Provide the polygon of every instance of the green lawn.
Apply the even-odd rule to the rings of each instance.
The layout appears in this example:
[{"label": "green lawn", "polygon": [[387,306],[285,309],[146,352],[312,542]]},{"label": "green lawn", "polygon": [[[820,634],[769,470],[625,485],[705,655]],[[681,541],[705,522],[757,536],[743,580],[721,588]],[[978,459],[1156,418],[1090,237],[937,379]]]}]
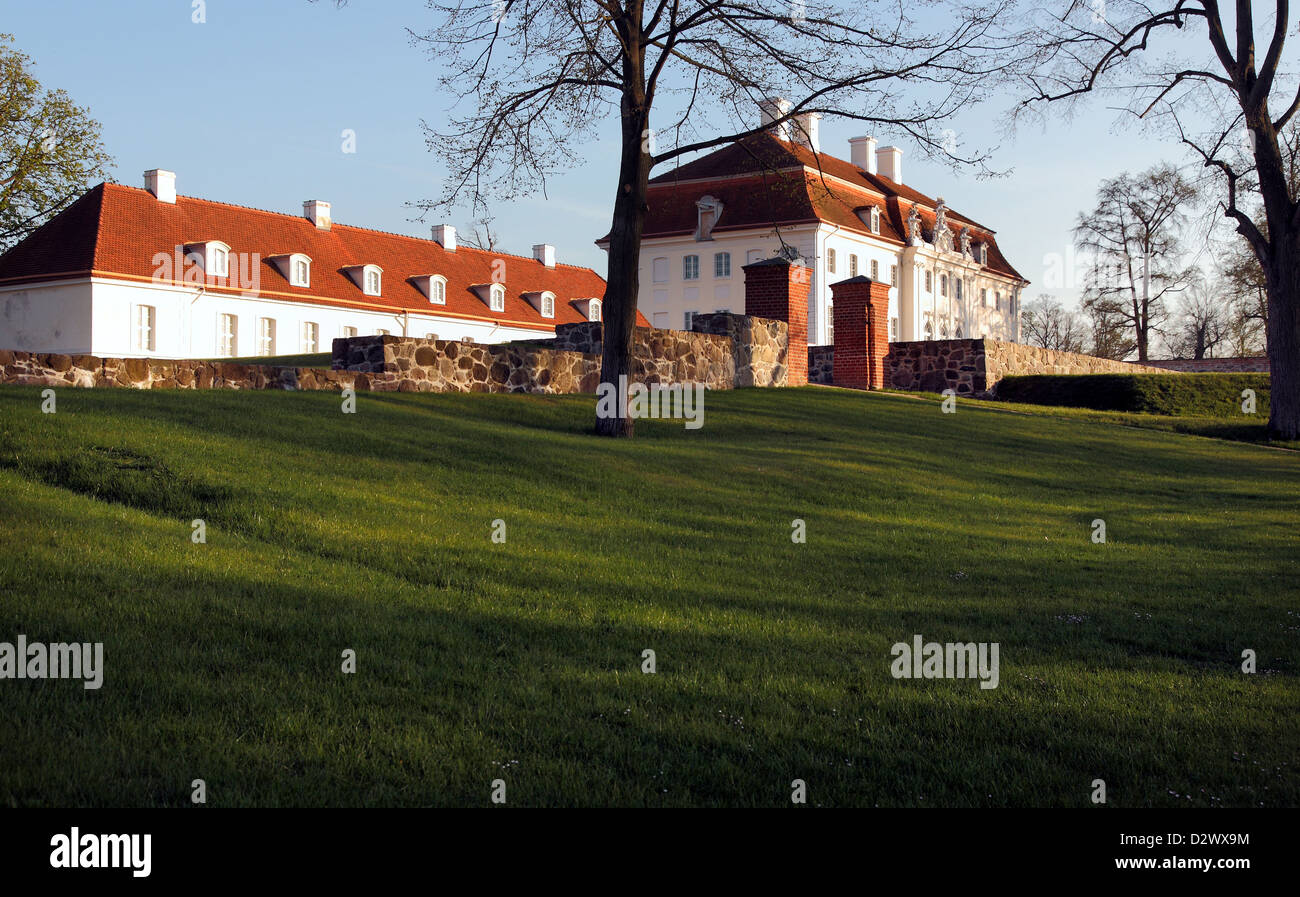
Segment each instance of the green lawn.
[{"label": "green lawn", "polygon": [[[938,399],[814,388],[708,393],[703,429],[644,421],[632,442],[589,437],[593,397],[361,394],[350,416],[331,392],[59,390],[57,415],[41,414],[39,389],[0,387],[0,641],[104,641],[107,673],[98,692],[71,681],[0,680],[0,805],[188,805],[192,779],[206,780],[209,805],[488,805],[492,780],[505,779],[509,805],[789,805],[791,780],[806,781],[809,805],[1090,805],[1091,781],[1104,778],[1111,806],[1300,805],[1300,603],[1297,598],[1300,455],[1263,447],[1113,425],[1102,418],[967,402],[943,415]],[[983,691],[974,680],[894,680],[889,648],[920,633],[928,640],[1000,643],[1000,687]],[[207,545],[190,542],[193,518],[207,520]],[[807,521],[807,544],[791,542],[791,519]],[[1240,654],[1258,652],[1259,673],[1242,674]],[[1093,518],[1106,520],[1108,543],[1091,542]],[[642,650],[656,651],[658,673],[641,673]],[[339,671],[344,649],[357,651],[357,673]],[[494,519],[506,521],[506,543],[491,542]]]},{"label": "green lawn", "polygon": [[327,352],[270,356],[250,356],[229,358],[223,357],[208,359],[210,361],[228,363],[236,363],[250,365],[295,367],[330,368],[332,361],[332,352]]}]

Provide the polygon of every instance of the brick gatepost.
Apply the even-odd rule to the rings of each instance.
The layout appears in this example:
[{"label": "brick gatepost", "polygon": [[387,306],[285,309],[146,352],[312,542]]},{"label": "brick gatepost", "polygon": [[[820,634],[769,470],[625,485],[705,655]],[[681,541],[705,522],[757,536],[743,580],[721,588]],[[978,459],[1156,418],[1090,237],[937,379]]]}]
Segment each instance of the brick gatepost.
[{"label": "brick gatepost", "polygon": [[886,387],[885,359],[889,351],[888,308],[889,285],[874,281],[864,275],[831,284],[833,302],[834,338],[833,385],[861,389],[881,389]]},{"label": "brick gatepost", "polygon": [[807,333],[808,298],[812,274],[809,268],[785,258],[776,257],[743,266],[745,277],[745,315],[784,321],[788,326],[787,368],[788,372],[787,386],[807,385],[808,356]]}]

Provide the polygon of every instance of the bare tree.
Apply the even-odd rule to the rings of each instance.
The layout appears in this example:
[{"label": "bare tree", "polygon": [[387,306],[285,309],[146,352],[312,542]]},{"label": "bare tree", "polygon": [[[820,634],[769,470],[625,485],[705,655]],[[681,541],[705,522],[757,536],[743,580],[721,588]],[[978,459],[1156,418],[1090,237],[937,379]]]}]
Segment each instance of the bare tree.
[{"label": "bare tree", "polygon": [[1132,354],[1136,346],[1129,323],[1119,315],[1104,306],[1084,306],[1083,310],[1088,320],[1090,333],[1088,354],[1103,358],[1118,360],[1124,360]]},{"label": "bare tree", "polygon": [[1168,315],[1166,297],[1184,290],[1195,273],[1182,260],[1180,236],[1186,220],[1186,209],[1195,199],[1195,188],[1171,166],[1160,166],[1135,176],[1126,173],[1101,183],[1096,209],[1080,215],[1075,230],[1076,243],[1088,260],[1084,286],[1084,307],[1100,307],[1131,326],[1139,362],[1148,359],[1151,333],[1159,330]]},{"label": "bare tree", "polygon": [[[945,153],[941,123],[984,96],[1016,48],[999,32],[1005,2],[835,3],[800,0],[430,0],[440,19],[432,29],[414,35],[445,68],[443,91],[462,100],[445,129],[428,129],[429,146],[448,162],[449,174],[443,196],[419,204],[425,212],[467,203],[479,209],[489,196],[505,200],[544,188],[548,174],[580,163],[580,150],[593,142],[601,119],[619,118],[619,172],[613,195],[604,319],[603,384],[632,373],[632,340],[638,292],[638,263],[651,168],[683,155],[719,146],[761,131],[751,112],[762,99],[785,97],[791,102],[778,108],[771,124],[782,125],[806,114],[840,116],[907,135],[928,152]],[[596,431],[605,435],[632,435],[632,420],[621,406],[615,418],[597,416]],[[988,155],[975,151],[953,160],[982,167]],[[927,18],[924,27],[909,16],[923,7]]]},{"label": "bare tree", "polygon": [[[1221,3],[1216,0],[1062,0],[1033,16],[1022,40],[1038,50],[1033,64],[1023,72],[1028,96],[1018,112],[1098,94],[1118,98],[1128,112],[1164,130],[1192,153],[1222,184],[1221,210],[1251,247],[1264,271],[1268,300],[1267,342],[1272,375],[1270,434],[1283,439],[1300,439],[1300,204],[1290,182],[1279,136],[1300,109],[1300,93],[1294,75],[1280,69],[1291,20],[1288,0],[1238,0]],[[1256,46],[1257,9],[1264,24],[1266,43]],[[1267,230],[1259,228],[1251,207],[1261,205]],[[1187,37],[1193,27],[1202,38]]]},{"label": "bare tree", "polygon": [[1084,351],[1088,328],[1073,311],[1068,310],[1054,297],[1045,294],[1025,304],[1022,310],[1022,333],[1026,344],[1054,350],[1080,353]]},{"label": "bare tree", "polygon": [[1202,359],[1214,356],[1214,350],[1228,339],[1231,308],[1223,301],[1221,291],[1217,283],[1201,277],[1189,287],[1182,297],[1176,326],[1168,342],[1173,356],[1180,358]]},{"label": "bare tree", "polygon": [[471,222],[467,227],[463,228],[464,232],[463,242],[468,246],[482,250],[490,251],[494,250],[499,241],[498,234],[492,227],[494,218],[484,215]]}]

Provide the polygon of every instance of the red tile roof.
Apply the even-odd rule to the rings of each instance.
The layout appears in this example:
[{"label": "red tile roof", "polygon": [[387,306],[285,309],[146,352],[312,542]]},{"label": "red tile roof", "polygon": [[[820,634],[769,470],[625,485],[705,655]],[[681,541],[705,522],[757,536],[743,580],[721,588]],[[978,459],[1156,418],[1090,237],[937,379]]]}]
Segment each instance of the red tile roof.
[{"label": "red tile roof", "polygon": [[[644,238],[694,233],[696,225],[695,201],[708,193],[723,201],[723,212],[713,232],[826,222],[863,235],[870,232],[856,212],[873,204],[882,210],[879,238],[902,244],[905,240],[906,220],[914,204],[919,209],[926,239],[931,239],[937,200],[880,175],[873,175],[844,160],[778,138],[763,131],[651,179]],[[969,227],[972,243],[989,243],[988,270],[1024,281],[1001,253],[992,230],[948,208],[948,221]]]},{"label": "red tile roof", "polygon": [[[258,255],[259,294],[280,299],[357,307],[416,311],[540,329],[586,320],[573,303],[579,299],[604,297],[605,281],[590,268],[559,264],[550,269],[534,258],[462,247],[451,253],[434,241],[332,223],[330,230],[320,230],[307,218],[181,196],[174,205],[160,202],[146,189],[100,183],[0,259],[0,283],[78,277],[89,275],[153,280],[156,253],[172,254],[179,245],[218,240],[230,246],[230,279],[205,276],[208,289],[240,292],[238,254]],[[299,251],[311,258],[311,287],[293,287],[269,258]],[[469,287],[493,281],[494,266],[500,262],[507,292],[504,312],[493,312]],[[348,266],[374,264],[382,269],[382,296],[367,296],[344,271]],[[435,273],[447,278],[446,305],[431,305],[410,278]],[[549,290],[556,295],[555,318],[545,318],[522,294]],[[638,311],[638,325],[650,325]]]}]

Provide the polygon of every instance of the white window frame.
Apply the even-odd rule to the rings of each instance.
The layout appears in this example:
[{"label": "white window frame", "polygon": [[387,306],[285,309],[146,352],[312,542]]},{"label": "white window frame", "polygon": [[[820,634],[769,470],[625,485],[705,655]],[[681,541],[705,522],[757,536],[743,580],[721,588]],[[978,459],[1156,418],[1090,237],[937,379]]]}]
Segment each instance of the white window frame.
[{"label": "white window frame", "polygon": [[731,274],[731,265],[730,252],[718,252],[714,254],[714,277],[718,279],[730,278]]},{"label": "white window frame", "polygon": [[289,260],[290,285],[297,287],[310,287],[310,276],[311,258],[303,254],[292,254]]},{"label": "white window frame", "polygon": [[374,296],[382,296],[382,269],[375,265],[365,265],[362,270],[362,279],[363,291],[365,295]]},{"label": "white window frame", "polygon": [[358,333],[358,328],[354,326],[349,326],[345,325],[341,327],[340,333],[341,337],[346,339],[355,338]]},{"label": "white window frame", "polygon": [[879,277],[879,262],[875,259],[870,259],[870,277],[872,281],[878,281]]},{"label": "white window frame", "polygon": [[446,305],[446,293],[447,279],[441,275],[432,275],[429,279],[429,291],[428,300],[431,304]]},{"label": "white window frame", "polygon": [[259,317],[257,324],[258,341],[257,346],[257,355],[261,357],[267,357],[276,355],[277,322],[275,318],[267,317]]},{"label": "white window frame", "polygon": [[217,342],[217,353],[219,357],[236,357],[238,345],[238,316],[231,313],[218,313]]},{"label": "white window frame", "polygon": [[555,314],[555,294],[548,292],[543,292],[540,298],[540,314],[546,318],[554,318]]},{"label": "white window frame", "polygon": [[136,306],[135,323],[135,346],[137,351],[144,352],[152,352],[157,351],[156,327],[157,317],[156,306],[140,304]]},{"label": "white window frame", "polygon": [[874,234],[879,234],[880,230],[880,213],[878,207],[872,206],[869,212],[869,229]]},{"label": "white window frame", "polygon": [[684,330],[689,331],[692,329],[694,317],[699,313],[695,311],[688,310],[684,312]]},{"label": "white window frame", "polygon": [[489,307],[491,311],[498,312],[504,312],[505,308],[505,287],[501,284],[495,283],[489,286]]},{"label": "white window frame", "polygon": [[699,256],[695,254],[683,255],[683,280],[698,280],[700,276],[699,271]]},{"label": "white window frame", "polygon": [[230,249],[226,244],[211,240],[206,246],[206,255],[205,272],[217,277],[229,277],[229,257]]},{"label": "white window frame", "polygon": [[592,322],[598,322],[602,320],[602,311],[601,300],[593,298],[589,300],[588,309],[588,320]]},{"label": "white window frame", "polygon": [[849,258],[849,278],[856,277],[858,273],[858,257],[856,253],[850,253]]},{"label": "white window frame", "polygon": [[302,352],[310,354],[319,352],[320,338],[319,334],[320,330],[318,323],[310,321],[303,321],[301,329],[301,334]]},{"label": "white window frame", "polygon": [[836,273],[836,249],[827,247],[827,265],[828,273]]}]

